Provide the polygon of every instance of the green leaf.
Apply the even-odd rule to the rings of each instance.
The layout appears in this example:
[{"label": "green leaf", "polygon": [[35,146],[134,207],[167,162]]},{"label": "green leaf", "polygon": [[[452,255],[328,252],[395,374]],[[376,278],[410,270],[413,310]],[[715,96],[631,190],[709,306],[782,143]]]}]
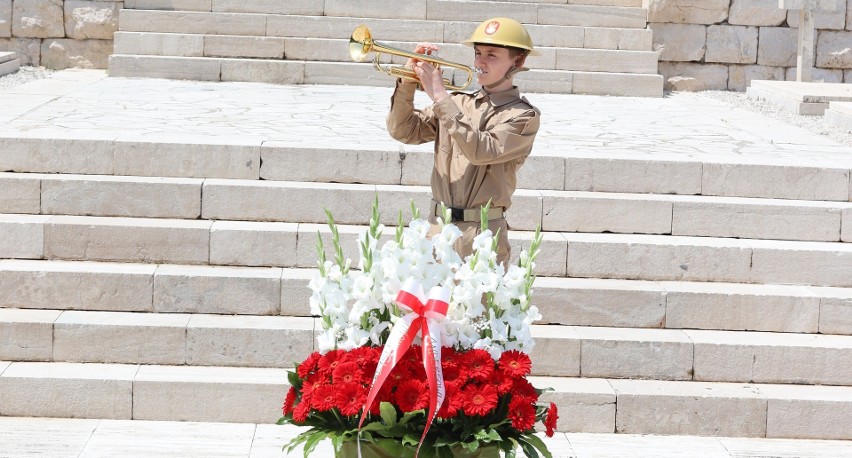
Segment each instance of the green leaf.
[{"label": "green leaf", "polygon": [[540,458],[538,453],[535,447],[531,444],[522,438],[518,440],[520,446],[524,452],[527,458]]},{"label": "green leaf", "polygon": [[552,456],[546,445],[541,438],[533,434],[531,434],[524,436],[524,440],[534,447],[540,451],[545,458],[552,458]]},{"label": "green leaf", "polygon": [[[287,375],[290,386],[296,387],[300,387],[302,384],[301,380],[298,375],[295,371],[288,371]],[[298,370],[298,364],[296,364],[296,370]]]},{"label": "green leaf", "polygon": [[325,431],[320,430],[311,435],[310,436],[305,443],[304,448],[304,457],[308,458],[311,453],[312,453],[319,442],[327,438],[329,433]]},{"label": "green leaf", "polygon": [[380,402],[380,414],[383,421],[387,427],[392,427],[396,426],[397,422],[397,415],[396,408],[389,402]]}]

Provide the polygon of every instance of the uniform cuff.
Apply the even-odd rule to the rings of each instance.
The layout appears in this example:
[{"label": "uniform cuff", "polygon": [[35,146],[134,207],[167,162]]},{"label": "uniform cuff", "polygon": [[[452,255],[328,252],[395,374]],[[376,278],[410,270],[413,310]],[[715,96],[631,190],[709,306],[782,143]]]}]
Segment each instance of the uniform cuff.
[{"label": "uniform cuff", "polygon": [[460,109],[452,99],[451,95],[438,102],[433,105],[433,112],[444,122],[450,121],[462,114]]}]

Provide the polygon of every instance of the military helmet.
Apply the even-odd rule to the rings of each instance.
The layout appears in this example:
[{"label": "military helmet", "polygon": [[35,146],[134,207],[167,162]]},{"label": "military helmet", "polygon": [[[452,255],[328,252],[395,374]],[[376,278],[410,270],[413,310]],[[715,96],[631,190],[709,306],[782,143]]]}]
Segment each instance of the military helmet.
[{"label": "military helmet", "polygon": [[522,25],[515,20],[503,17],[497,17],[483,21],[474,31],[468,40],[461,43],[472,47],[477,44],[516,48],[527,51],[527,55],[539,55],[540,53],[533,48],[531,37]]}]

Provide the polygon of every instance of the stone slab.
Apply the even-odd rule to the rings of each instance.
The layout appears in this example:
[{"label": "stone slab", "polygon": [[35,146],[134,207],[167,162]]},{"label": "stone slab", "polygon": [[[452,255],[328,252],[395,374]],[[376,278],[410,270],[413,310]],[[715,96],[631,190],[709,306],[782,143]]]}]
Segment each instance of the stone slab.
[{"label": "stone slab", "polygon": [[45,215],[26,215],[0,214],[0,257],[7,258],[23,258],[38,259],[44,256],[44,225],[51,216]]},{"label": "stone slab", "polygon": [[[783,385],[754,385],[768,399],[766,437],[788,437],[804,439],[838,439],[847,440],[852,439],[852,412],[848,404],[852,398],[852,386],[835,387]],[[826,422],[829,417],[832,421]]]},{"label": "stone slab", "polygon": [[693,355],[693,344],[682,330],[662,330],[619,328],[579,327],[575,329],[582,342],[582,352],[581,373],[583,377],[624,378],[667,380],[688,380],[692,379]]},{"label": "stone slab", "polygon": [[850,132],[852,132],[852,102],[830,102],[828,108],[825,112],[825,120],[828,125]]},{"label": "stone slab", "polygon": [[0,417],[0,440],[4,445],[3,453],[9,456],[79,456],[95,429],[101,424],[103,420],[91,419],[67,419],[45,418]]},{"label": "stone slab", "polygon": [[831,101],[852,102],[852,89],[849,85],[838,83],[815,83],[788,81],[753,80],[747,91],[748,96],[752,98],[769,100],[788,110],[797,114],[812,115],[823,115]]},{"label": "stone slab", "polygon": [[537,377],[533,376],[528,379],[538,389],[550,388],[554,389],[542,394],[539,400],[543,403],[552,402],[556,403],[560,412],[571,412],[570,416],[560,414],[557,423],[557,430],[591,433],[608,433],[615,430],[616,405],[616,395],[609,383],[605,379]]},{"label": "stone slab", "polygon": [[80,457],[109,456],[131,456],[154,455],[187,456],[191,455],[202,456],[248,456],[251,449],[255,428],[253,424],[179,422],[153,422],[137,420],[104,420],[97,426],[82,452]]},{"label": "stone slab", "polygon": [[549,326],[533,325],[530,332],[535,340],[535,345],[530,355],[533,362],[532,373],[537,375],[558,376],[580,376],[581,346],[581,341],[577,333],[577,328],[567,328],[560,326]]},{"label": "stone slab", "polygon": [[12,361],[48,361],[52,360],[53,344],[53,324],[59,316],[62,311],[54,310],[33,310],[11,309],[0,309],[0,359]]},{"label": "stone slab", "polygon": [[24,175],[0,172],[0,187],[4,191],[0,197],[0,213],[9,213],[40,214],[41,202],[40,196],[41,188],[41,182],[38,176]]},{"label": "stone slab", "polygon": [[[299,237],[297,232],[298,224],[292,223],[244,222],[217,221],[212,224],[210,232],[210,263],[215,264],[250,266],[272,266],[293,267],[300,266],[307,267],[304,263],[300,264],[299,247],[309,245],[313,246],[315,242],[315,233],[309,234],[311,242],[298,244]],[[315,265],[316,254],[315,250],[311,256],[310,268]],[[305,248],[306,253],[310,250]]]},{"label": "stone slab", "polygon": [[159,265],[154,275],[153,292],[153,308],[158,312],[231,314],[265,315],[279,314],[279,305],[281,268],[257,268],[239,267]]}]

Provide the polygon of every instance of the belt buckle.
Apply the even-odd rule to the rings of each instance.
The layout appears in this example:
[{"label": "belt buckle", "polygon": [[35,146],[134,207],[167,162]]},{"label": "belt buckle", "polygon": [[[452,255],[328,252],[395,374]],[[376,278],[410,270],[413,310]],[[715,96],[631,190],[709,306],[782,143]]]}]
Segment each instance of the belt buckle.
[{"label": "belt buckle", "polygon": [[458,208],[454,208],[450,207],[451,215],[451,222],[455,222],[464,221],[464,209]]}]

